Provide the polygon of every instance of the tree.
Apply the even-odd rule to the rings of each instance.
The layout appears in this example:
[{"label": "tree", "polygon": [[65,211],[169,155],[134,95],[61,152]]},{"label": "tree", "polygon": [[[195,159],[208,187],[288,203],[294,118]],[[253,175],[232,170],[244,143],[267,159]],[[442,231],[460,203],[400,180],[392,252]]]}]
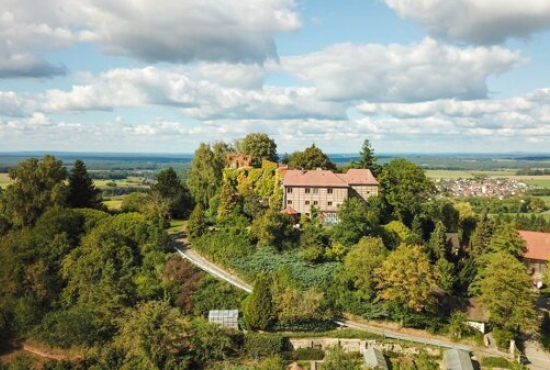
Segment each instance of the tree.
[{"label": "tree", "polygon": [[364,237],[360,239],[359,243],[353,246],[344,260],[344,266],[346,273],[351,279],[355,288],[361,292],[362,297],[369,300],[373,298],[375,294],[375,270],[380,267],[388,254],[387,250],[380,238]]},{"label": "tree", "polygon": [[187,181],[187,185],[196,203],[201,203],[205,207],[209,206],[209,201],[217,192],[222,182],[222,173],[224,166],[224,162],[220,162],[219,156],[216,156],[208,144],[202,143],[196,151],[192,162]]},{"label": "tree", "polygon": [[314,289],[303,291],[290,287],[288,287],[278,295],[274,299],[277,304],[278,320],[280,324],[292,326],[293,325],[315,321],[324,321],[332,318],[332,312],[328,309],[326,299],[323,293]]},{"label": "tree", "polygon": [[350,246],[357,243],[361,237],[369,235],[372,231],[373,226],[370,219],[366,204],[358,198],[347,198],[340,206],[338,210],[339,222],[338,224],[334,226],[333,233],[334,238],[345,246]]},{"label": "tree", "polygon": [[146,206],[150,199],[146,193],[135,192],[125,196],[122,201],[121,208],[121,212],[143,212]]},{"label": "tree", "polygon": [[415,312],[421,312],[429,310],[434,302],[433,294],[437,287],[436,281],[427,255],[422,252],[419,246],[409,247],[402,244],[384,260],[381,267],[375,270],[377,290],[379,290],[378,297],[383,300],[392,303],[405,307]]},{"label": "tree", "polygon": [[446,228],[442,222],[438,221],[434,230],[431,234],[430,239],[428,243],[428,252],[433,262],[441,259],[445,259],[448,253],[447,249],[447,245]]},{"label": "tree", "polygon": [[421,205],[435,192],[435,188],[433,184],[426,176],[423,169],[411,162],[404,159],[395,159],[384,166],[378,179],[380,183],[380,191],[383,208],[386,214],[396,218],[409,227],[412,223],[414,216],[421,213]]},{"label": "tree", "polygon": [[514,224],[515,223],[503,223],[497,226],[489,243],[489,247],[492,252],[505,252],[515,257],[519,257],[523,255],[526,249],[526,244],[524,239],[519,234]]},{"label": "tree", "polygon": [[191,339],[193,350],[193,360],[201,367],[210,363],[211,362],[224,360],[231,351],[234,346],[229,331],[218,325],[210,323],[204,319],[199,318],[192,321],[190,328],[192,334]]},{"label": "tree", "polygon": [[115,345],[125,351],[124,369],[146,369],[157,370],[170,368],[183,370],[187,368],[188,359],[191,349],[189,324],[180,316],[177,310],[169,306],[168,302],[151,301],[137,305],[137,310],[133,310],[120,320],[120,333],[115,339]]},{"label": "tree", "polygon": [[368,169],[372,172],[375,177],[380,173],[381,167],[377,162],[377,157],[376,157],[373,149],[369,140],[365,139],[363,142],[360,153],[360,157],[358,162],[352,162],[351,165],[352,168]]},{"label": "tree", "polygon": [[15,225],[22,226],[32,225],[44,211],[51,207],[66,205],[67,193],[68,189],[65,183],[67,176],[67,172],[63,165],[63,162],[57,160],[53,157],[48,155],[39,160],[35,158],[31,158],[22,162],[16,167],[11,169],[9,175],[13,182],[7,187],[2,196],[0,206],[0,212]]},{"label": "tree", "polygon": [[294,169],[298,168],[306,170],[311,170],[315,169],[320,168],[327,170],[331,170],[335,171],[337,169],[336,166],[321,149],[317,148],[314,143],[312,146],[307,148],[302,152],[294,152],[291,156],[288,163],[289,167]]},{"label": "tree", "polygon": [[189,214],[193,204],[189,191],[181,181],[172,167],[160,171],[157,176],[157,182],[151,186],[151,192],[158,192],[160,198],[168,204],[169,212],[172,217],[181,218],[185,217]]},{"label": "tree", "polygon": [[187,229],[190,239],[199,237],[205,233],[206,229],[206,221],[204,215],[204,211],[201,203],[198,203],[195,207],[189,218],[187,225]]},{"label": "tree", "polygon": [[76,159],[70,172],[69,177],[69,182],[67,202],[70,207],[77,208],[101,208],[102,204],[101,194],[101,190],[97,189],[93,183],[93,181],[88,172],[86,166],[82,160]]},{"label": "tree", "polygon": [[482,304],[490,313],[490,321],[499,327],[517,334],[521,331],[525,332],[537,329],[537,314],[534,303],[534,298],[532,292],[532,282],[530,277],[527,273],[524,265],[511,255],[502,251],[488,256],[486,266],[477,274],[476,283],[479,287],[479,299]]},{"label": "tree", "polygon": [[480,221],[478,222],[474,231],[471,236],[470,243],[471,254],[475,259],[483,255],[489,251],[489,246],[494,230],[494,225],[493,221],[489,219],[486,212],[484,212],[481,217]]},{"label": "tree", "polygon": [[260,161],[264,159],[274,162],[277,162],[277,146],[273,139],[270,138],[267,134],[259,133],[251,133],[246,136],[239,144],[238,150],[242,153],[253,157]]},{"label": "tree", "polygon": [[288,215],[283,214],[276,210],[268,209],[264,214],[264,215],[253,221],[251,228],[251,234],[257,238],[259,244],[263,246],[274,246],[279,249],[283,248],[287,242],[292,236],[293,232],[291,219]]},{"label": "tree", "polygon": [[344,349],[338,346],[336,346],[329,349],[326,354],[323,364],[323,370],[359,370],[363,369],[361,357],[355,356],[351,353],[347,353]]},{"label": "tree", "polygon": [[255,282],[253,292],[243,301],[243,313],[247,324],[250,328],[257,329],[266,329],[271,326],[274,321],[276,314],[270,287],[271,283],[269,278],[261,272],[257,277]]}]

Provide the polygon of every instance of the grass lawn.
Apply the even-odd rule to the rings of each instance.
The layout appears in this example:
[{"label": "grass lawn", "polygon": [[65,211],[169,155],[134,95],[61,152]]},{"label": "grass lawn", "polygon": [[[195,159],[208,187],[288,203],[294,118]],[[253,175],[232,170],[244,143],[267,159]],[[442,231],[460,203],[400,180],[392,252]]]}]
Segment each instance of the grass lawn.
[{"label": "grass lawn", "polygon": [[95,186],[102,190],[112,188],[106,184],[113,182],[116,183],[116,188],[149,188],[149,185],[142,184],[140,178],[134,177],[130,177],[126,179],[116,180],[94,180]]},{"label": "grass lawn", "polygon": [[172,219],[170,223],[170,227],[166,230],[168,234],[175,234],[182,231],[184,226],[187,222],[186,220],[176,219]]},{"label": "grass lawn", "polygon": [[12,181],[9,177],[8,173],[0,173],[0,188],[1,186],[4,190]]},{"label": "grass lawn", "polygon": [[117,211],[121,209],[122,200],[107,200],[102,202],[109,210],[117,210]]},{"label": "grass lawn", "polygon": [[529,185],[535,186],[546,189],[550,189],[550,176],[541,176],[536,178],[530,177],[531,178],[525,180],[525,182]]}]

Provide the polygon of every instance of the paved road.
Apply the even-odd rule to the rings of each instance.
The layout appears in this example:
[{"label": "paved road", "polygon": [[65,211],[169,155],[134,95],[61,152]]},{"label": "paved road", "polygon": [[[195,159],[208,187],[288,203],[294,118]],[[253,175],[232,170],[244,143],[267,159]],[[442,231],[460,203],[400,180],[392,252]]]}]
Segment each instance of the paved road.
[{"label": "paved road", "polygon": [[191,249],[189,248],[176,248],[177,252],[184,258],[188,260],[196,266],[219,279],[223,280],[236,287],[248,293],[252,293],[252,287],[248,284],[244,282],[236,276],[222,269],[216,265],[201,256]]},{"label": "paved road", "polygon": [[530,363],[528,366],[530,370],[546,370],[550,369],[550,356],[547,351],[544,350],[538,342],[534,341],[527,341],[525,345],[525,355]]}]

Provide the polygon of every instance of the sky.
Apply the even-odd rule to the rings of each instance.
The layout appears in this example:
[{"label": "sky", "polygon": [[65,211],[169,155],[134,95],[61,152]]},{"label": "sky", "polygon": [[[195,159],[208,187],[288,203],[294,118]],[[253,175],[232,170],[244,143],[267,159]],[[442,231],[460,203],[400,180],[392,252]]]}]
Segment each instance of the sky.
[{"label": "sky", "polygon": [[314,143],[328,153],[357,153],[364,139],[369,139],[377,153],[550,153],[550,0],[223,0],[0,0],[0,151],[53,151],[162,153],[192,153],[201,142],[232,141],[252,132],[265,132],[277,141],[279,153],[298,151]]}]

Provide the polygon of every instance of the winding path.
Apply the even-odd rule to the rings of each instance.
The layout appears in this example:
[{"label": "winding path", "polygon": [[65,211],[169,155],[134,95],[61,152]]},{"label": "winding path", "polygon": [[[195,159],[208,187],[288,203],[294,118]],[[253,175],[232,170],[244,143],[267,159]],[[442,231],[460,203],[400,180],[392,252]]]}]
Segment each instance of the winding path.
[{"label": "winding path", "polygon": [[[252,287],[237,276],[223,269],[197,253],[190,248],[186,239],[176,239],[177,246],[175,248],[178,253],[183,258],[189,261],[201,269],[221,280],[225,281],[234,286],[248,293],[252,293]],[[380,327],[352,321],[342,318],[334,319],[335,324],[342,326],[373,333],[389,338],[413,342],[447,348],[459,348],[467,351],[471,351],[471,347],[455,343],[449,340],[431,338],[400,333]]]}]

